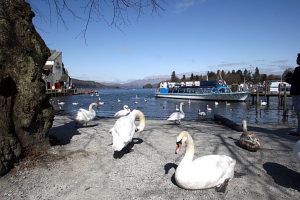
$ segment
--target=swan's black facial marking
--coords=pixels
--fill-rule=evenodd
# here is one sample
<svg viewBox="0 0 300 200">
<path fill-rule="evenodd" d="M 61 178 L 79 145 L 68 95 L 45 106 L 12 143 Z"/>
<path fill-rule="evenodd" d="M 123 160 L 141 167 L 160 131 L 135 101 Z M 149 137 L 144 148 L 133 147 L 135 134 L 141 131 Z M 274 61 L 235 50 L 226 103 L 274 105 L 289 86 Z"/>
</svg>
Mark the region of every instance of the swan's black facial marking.
<svg viewBox="0 0 300 200">
<path fill-rule="evenodd" d="M 177 147 L 178 146 L 182 145 L 182 138 L 180 141 L 176 142 Z"/>
<path fill-rule="evenodd" d="M 140 130 L 137 128 L 136 127 L 135 132 L 138 132 Z"/>
<path fill-rule="evenodd" d="M 182 145 L 182 140 L 181 140 L 177 142 L 176 143 L 176 147 L 175 154 L 179 154 L 178 153 Z"/>
</svg>

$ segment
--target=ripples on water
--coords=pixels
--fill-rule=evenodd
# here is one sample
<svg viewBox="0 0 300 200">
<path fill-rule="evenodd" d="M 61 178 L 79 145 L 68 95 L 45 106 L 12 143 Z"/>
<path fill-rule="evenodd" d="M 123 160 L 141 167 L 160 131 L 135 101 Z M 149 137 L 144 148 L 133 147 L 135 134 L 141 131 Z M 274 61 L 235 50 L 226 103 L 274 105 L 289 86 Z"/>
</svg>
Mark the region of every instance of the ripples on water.
<svg viewBox="0 0 300 200">
<path fill-rule="evenodd" d="M 252 98 L 249 96 L 246 102 L 230 102 L 230 105 L 226 105 L 226 102 L 217 102 L 220 104 L 216 105 L 214 101 L 204 101 L 190 100 L 181 100 L 162 98 L 154 98 L 155 89 L 98 89 L 99 96 L 83 95 L 77 95 L 53 98 L 50 100 L 55 109 L 58 109 L 57 100 L 66 102 L 63 108 L 65 114 L 73 116 L 75 115 L 80 106 L 87 109 L 91 102 L 99 102 L 99 97 L 104 104 L 99 107 L 96 111 L 98 117 L 112 117 L 119 110 L 123 109 L 123 105 L 127 105 L 132 109 L 138 109 L 142 111 L 148 119 L 167 119 L 170 114 L 175 111 L 176 103 L 178 106 L 180 102 L 184 102 L 183 109 L 185 113 L 185 120 L 211 120 L 216 112 L 217 113 L 227 117 L 235 122 L 240 123 L 242 119 L 246 119 L 250 123 L 254 123 L 261 124 L 265 123 L 272 124 L 287 124 L 292 126 L 296 126 L 296 117 L 292 109 L 292 99 L 288 98 L 287 106 L 289 110 L 287 119 L 283 117 L 283 110 L 280 108 L 277 97 L 271 97 L 269 106 L 260 106 L 256 110 L 256 105 L 252 105 Z M 199 109 L 207 113 L 205 117 L 199 118 L 198 113 Z M 206 111 L 207 104 L 212 108 L 211 112 Z M 80 103 L 76 106 L 71 103 L 77 102 Z"/>
</svg>

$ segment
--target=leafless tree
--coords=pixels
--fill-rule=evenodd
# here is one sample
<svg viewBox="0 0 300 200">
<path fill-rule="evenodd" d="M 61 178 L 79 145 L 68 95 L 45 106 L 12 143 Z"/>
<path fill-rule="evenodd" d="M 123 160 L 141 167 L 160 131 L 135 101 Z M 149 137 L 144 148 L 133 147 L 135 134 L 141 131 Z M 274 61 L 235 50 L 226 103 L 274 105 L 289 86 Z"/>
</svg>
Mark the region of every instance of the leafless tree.
<svg viewBox="0 0 300 200">
<path fill-rule="evenodd" d="M 70 14 L 74 17 L 80 20 L 84 20 L 84 26 L 80 34 L 83 35 L 84 39 L 86 40 L 87 31 L 91 21 L 98 22 L 105 22 L 109 26 L 113 26 L 121 30 L 120 27 L 122 25 L 126 25 L 129 21 L 128 13 L 134 10 L 137 14 L 137 19 L 143 14 L 145 9 L 150 9 L 151 13 L 157 13 L 165 9 L 160 5 L 165 2 L 162 0 L 85 0 L 81 1 L 69 0 L 43 0 L 38 3 L 45 3 L 49 6 L 49 11 L 50 21 L 53 14 L 58 15 L 57 19 L 60 20 L 67 28 L 67 24 L 65 20 L 65 15 Z M 28 0 L 35 12 L 38 13 L 39 11 L 39 6 L 35 0 Z M 81 3 L 81 7 L 82 11 L 80 14 L 75 12 L 74 8 L 72 7 L 72 3 L 78 4 Z M 109 10 L 110 18 L 105 12 Z"/>
</svg>

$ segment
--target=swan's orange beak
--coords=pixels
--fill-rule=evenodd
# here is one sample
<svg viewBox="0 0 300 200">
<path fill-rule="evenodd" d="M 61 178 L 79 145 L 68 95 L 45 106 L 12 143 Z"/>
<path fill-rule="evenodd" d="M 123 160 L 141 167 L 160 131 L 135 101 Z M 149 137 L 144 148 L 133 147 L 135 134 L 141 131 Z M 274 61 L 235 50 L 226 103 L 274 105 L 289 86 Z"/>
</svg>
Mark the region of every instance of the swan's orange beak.
<svg viewBox="0 0 300 200">
<path fill-rule="evenodd" d="M 181 140 L 180 142 L 176 142 L 176 147 L 175 154 L 178 154 L 182 145 Z"/>
</svg>

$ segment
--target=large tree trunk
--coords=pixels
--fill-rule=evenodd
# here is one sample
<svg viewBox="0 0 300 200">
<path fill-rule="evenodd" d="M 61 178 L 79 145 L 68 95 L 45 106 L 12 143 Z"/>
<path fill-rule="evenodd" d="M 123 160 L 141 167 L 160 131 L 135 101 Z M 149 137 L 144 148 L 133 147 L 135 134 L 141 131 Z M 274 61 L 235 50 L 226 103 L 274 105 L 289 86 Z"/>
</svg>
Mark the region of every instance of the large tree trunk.
<svg viewBox="0 0 300 200">
<path fill-rule="evenodd" d="M 29 4 L 22 0 L 1 0 L 0 3 L 0 176 L 9 171 L 9 170 L 22 154 L 24 148 L 38 146 L 47 144 L 47 134 L 53 122 L 53 111 L 51 106 L 45 93 L 45 85 L 42 79 L 42 67 L 51 53 L 35 29 L 32 23 L 32 19 L 34 15 Z"/>
</svg>

